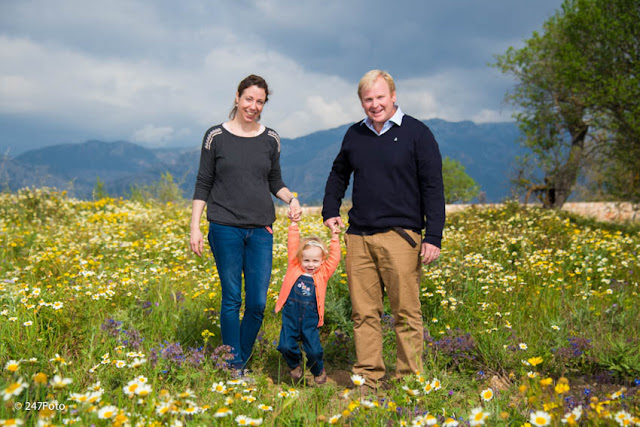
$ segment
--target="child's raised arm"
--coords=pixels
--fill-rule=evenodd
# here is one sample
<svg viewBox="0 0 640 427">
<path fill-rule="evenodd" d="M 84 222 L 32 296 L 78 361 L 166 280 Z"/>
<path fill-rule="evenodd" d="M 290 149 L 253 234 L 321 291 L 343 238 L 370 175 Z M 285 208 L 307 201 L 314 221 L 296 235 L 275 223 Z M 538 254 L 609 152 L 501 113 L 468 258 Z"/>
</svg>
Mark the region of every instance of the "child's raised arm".
<svg viewBox="0 0 640 427">
<path fill-rule="evenodd" d="M 292 220 L 290 225 L 288 228 L 288 262 L 291 263 L 295 259 L 299 244 L 299 230 L 297 221 Z"/>
<path fill-rule="evenodd" d="M 326 268 L 327 273 L 328 277 L 332 275 L 336 269 L 340 262 L 341 257 L 340 236 L 339 231 L 337 232 L 333 232 L 332 235 L 329 248 L 329 254 L 327 259 L 323 264 L 323 268 Z"/>
</svg>

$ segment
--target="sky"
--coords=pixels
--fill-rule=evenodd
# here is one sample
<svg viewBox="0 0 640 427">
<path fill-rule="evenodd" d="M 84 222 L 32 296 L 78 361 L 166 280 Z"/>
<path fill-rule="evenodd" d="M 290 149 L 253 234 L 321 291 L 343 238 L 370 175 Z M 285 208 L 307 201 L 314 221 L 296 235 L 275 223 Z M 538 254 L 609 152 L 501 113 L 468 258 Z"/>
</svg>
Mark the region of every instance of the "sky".
<svg viewBox="0 0 640 427">
<path fill-rule="evenodd" d="M 510 46 L 519 47 L 561 7 L 562 0 L 309 0 L 0 0 L 0 150 L 11 155 L 32 147 L 97 139 L 105 141 L 125 140 L 152 147 L 198 146 L 207 128 L 227 120 L 239 81 L 249 74 L 259 74 L 267 80 L 271 93 L 262 115 L 262 123 L 277 130 L 282 137 L 292 138 L 353 122 L 365 117 L 357 95 L 358 80 L 368 69 L 386 69 L 396 80 L 398 103 L 406 113 L 420 119 L 469 120 L 479 123 L 511 120 L 511 107 L 504 103 L 504 95 L 515 82 L 489 65 Z"/>
</svg>

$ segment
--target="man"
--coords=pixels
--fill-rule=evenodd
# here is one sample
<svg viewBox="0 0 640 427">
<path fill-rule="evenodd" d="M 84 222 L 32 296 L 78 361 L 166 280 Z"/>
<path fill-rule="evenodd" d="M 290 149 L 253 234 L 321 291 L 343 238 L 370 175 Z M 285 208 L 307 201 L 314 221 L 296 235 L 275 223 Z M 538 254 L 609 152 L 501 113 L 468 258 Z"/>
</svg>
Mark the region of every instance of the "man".
<svg viewBox="0 0 640 427">
<path fill-rule="evenodd" d="M 352 371 L 364 377 L 366 386 L 375 391 L 386 373 L 382 355 L 382 334 L 383 294 L 386 289 L 395 323 L 397 360 L 396 377 L 422 371 L 423 336 L 424 332 L 420 300 L 420 284 L 421 262 L 428 265 L 439 257 L 445 217 L 445 210 L 441 155 L 436 141 L 428 127 L 418 120 L 405 114 L 396 104 L 395 82 L 387 72 L 372 70 L 365 74 L 359 83 L 358 94 L 367 118 L 351 126 L 346 133 L 327 182 L 323 204 L 323 223 L 333 231 L 344 226 L 339 211 L 352 172 L 354 176 L 352 198 L 353 206 L 349 213 L 349 227 L 345 236 L 346 260 L 357 360 Z M 425 229 L 425 236 L 421 239 L 421 230 Z"/>
</svg>

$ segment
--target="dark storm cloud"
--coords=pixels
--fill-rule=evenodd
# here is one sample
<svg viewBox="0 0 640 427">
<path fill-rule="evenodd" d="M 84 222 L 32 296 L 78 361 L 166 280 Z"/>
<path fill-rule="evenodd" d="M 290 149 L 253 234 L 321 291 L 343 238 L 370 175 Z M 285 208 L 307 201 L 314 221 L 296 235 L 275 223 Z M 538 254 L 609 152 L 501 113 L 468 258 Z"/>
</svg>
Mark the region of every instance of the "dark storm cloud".
<svg viewBox="0 0 640 427">
<path fill-rule="evenodd" d="M 439 117 L 449 120 L 495 121 L 509 119 L 509 111 L 503 109 L 502 98 L 512 82 L 487 66 L 495 54 L 503 53 L 510 45 L 519 45 L 562 5 L 560 0 L 489 0 L 409 1 L 351 0 L 241 0 L 231 1 L 191 0 L 119 0 L 101 1 L 79 0 L 0 0 L 0 115 L 30 115 L 76 129 L 87 129 L 87 137 L 130 139 L 151 143 L 189 143 L 210 123 L 225 119 L 238 80 L 252 71 L 266 76 L 275 93 L 263 116 L 285 136 L 297 136 L 359 119 L 363 115 L 355 93 L 358 80 L 367 69 L 380 68 L 390 71 L 397 81 L 399 101 L 404 110 L 421 118 Z"/>
</svg>

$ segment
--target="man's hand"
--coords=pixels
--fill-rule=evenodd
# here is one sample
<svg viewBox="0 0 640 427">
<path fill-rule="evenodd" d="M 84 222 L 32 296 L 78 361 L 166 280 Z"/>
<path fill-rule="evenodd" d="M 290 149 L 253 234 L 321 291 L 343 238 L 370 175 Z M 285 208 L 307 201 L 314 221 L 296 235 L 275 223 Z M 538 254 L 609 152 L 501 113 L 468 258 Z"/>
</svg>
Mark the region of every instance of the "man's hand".
<svg viewBox="0 0 640 427">
<path fill-rule="evenodd" d="M 338 217 L 334 217 L 327 219 L 324 223 L 324 225 L 328 227 L 331 231 L 331 232 L 335 234 L 339 233 L 341 229 L 345 227 L 345 225 L 342 220 L 341 217 L 337 216 Z"/>
<path fill-rule="evenodd" d="M 422 258 L 422 263 L 426 265 L 431 263 L 439 258 L 440 254 L 440 248 L 429 243 L 424 242 L 426 243 L 422 243 L 420 255 Z"/>
</svg>

